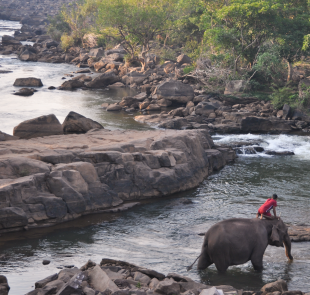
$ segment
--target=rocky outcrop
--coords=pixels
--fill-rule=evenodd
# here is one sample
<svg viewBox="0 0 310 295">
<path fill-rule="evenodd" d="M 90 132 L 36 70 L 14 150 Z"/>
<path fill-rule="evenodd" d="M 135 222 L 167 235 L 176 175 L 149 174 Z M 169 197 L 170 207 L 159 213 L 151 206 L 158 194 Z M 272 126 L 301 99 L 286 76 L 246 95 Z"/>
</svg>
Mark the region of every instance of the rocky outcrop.
<svg viewBox="0 0 310 295">
<path fill-rule="evenodd" d="M 89 130 L 97 128 L 98 129 L 103 129 L 103 126 L 97 122 L 91 119 L 85 117 L 75 112 L 71 111 L 67 116 L 64 121 L 62 125 L 64 134 L 82 134 L 88 132 Z"/>
<path fill-rule="evenodd" d="M 171 131 L 114 131 L 94 129 L 85 134 L 73 134 L 7 142 L 0 142 L 0 189 L 1 227 L 0 232 L 20 230 L 26 227 L 30 228 L 51 225 L 77 218 L 82 215 L 94 213 L 121 207 L 123 202 L 140 200 L 156 197 L 163 197 L 195 187 L 206 177 L 215 170 L 219 170 L 228 162 L 234 160 L 235 152 L 229 148 L 214 149 L 213 141 L 206 130 Z"/>
<path fill-rule="evenodd" d="M 13 85 L 13 86 L 30 87 L 42 87 L 43 85 L 41 79 L 31 77 L 29 78 L 20 78 L 16 79 Z"/>
<path fill-rule="evenodd" d="M 71 294 L 85 294 L 89 295 L 98 294 L 104 294 L 108 293 L 112 295 L 128 294 L 151 295 L 161 294 L 168 295 L 193 294 L 198 295 L 215 295 L 219 294 L 228 295 L 234 294 L 247 295 L 271 294 L 284 295 L 303 295 L 304 293 L 300 291 L 288 291 L 287 284 L 285 280 L 279 280 L 265 285 L 259 290 L 254 291 L 240 290 L 228 285 L 212 286 L 197 282 L 188 277 L 174 273 L 163 274 L 152 269 L 148 269 L 128 262 L 105 258 L 98 264 L 90 260 L 80 268 L 63 269 L 59 273 L 48 277 L 35 283 L 36 289 L 25 295 L 50 294 L 64 295 Z"/>
<path fill-rule="evenodd" d="M 19 139 L 19 137 L 13 136 L 0 131 L 0 142 L 2 141 L 6 141 L 15 140 Z"/>
<path fill-rule="evenodd" d="M 13 134 L 13 135 L 18 137 L 22 139 L 28 139 L 38 137 L 63 134 L 62 126 L 58 120 L 55 115 L 51 114 L 46 116 L 41 116 L 33 119 L 27 120 L 14 127 Z"/>
<path fill-rule="evenodd" d="M 308 226 L 290 226 L 288 232 L 292 242 L 299 242 L 310 241 L 310 227 Z"/>
<path fill-rule="evenodd" d="M 156 94 L 158 99 L 164 99 L 177 102 L 178 103 L 186 103 L 189 101 L 193 100 L 194 96 L 194 92 L 193 88 L 189 85 L 183 84 L 182 82 L 178 81 L 169 81 L 161 84 L 156 87 L 155 94 Z"/>
</svg>

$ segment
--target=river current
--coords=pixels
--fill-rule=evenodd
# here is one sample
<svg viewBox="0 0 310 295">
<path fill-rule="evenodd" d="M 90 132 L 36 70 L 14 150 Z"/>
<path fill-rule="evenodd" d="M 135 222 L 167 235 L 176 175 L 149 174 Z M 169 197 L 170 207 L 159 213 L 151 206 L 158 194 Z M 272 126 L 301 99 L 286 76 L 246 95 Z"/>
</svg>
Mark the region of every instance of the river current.
<svg viewBox="0 0 310 295">
<path fill-rule="evenodd" d="M 243 265 L 230 267 L 226 274 L 220 276 L 213 265 L 203 272 L 194 268 L 190 272 L 186 272 L 186 266 L 190 265 L 199 254 L 203 239 L 198 233 L 207 231 L 212 225 L 221 220 L 234 217 L 253 218 L 261 204 L 275 192 L 279 196 L 277 212 L 287 224 L 310 224 L 309 176 L 310 170 L 310 137 L 291 136 L 283 135 L 277 136 L 248 134 L 242 135 L 213 136 L 214 142 L 223 144 L 235 141 L 256 141 L 263 147 L 278 151 L 287 150 L 294 151 L 295 155 L 283 157 L 266 155 L 262 153 L 252 154 L 241 154 L 233 164 L 228 165 L 219 172 L 210 176 L 197 188 L 168 198 L 148 201 L 126 212 L 107 215 L 92 215 L 51 228 L 31 230 L 27 232 L 7 234 L 0 238 L 0 273 L 7 276 L 11 288 L 10 295 L 21 295 L 33 289 L 34 282 L 59 271 L 59 268 L 69 265 L 82 266 L 89 258 L 98 263 L 104 258 L 112 258 L 124 260 L 165 273 L 176 272 L 208 284 L 217 285 L 226 284 L 246 290 L 258 290 L 266 283 L 282 278 L 287 281 L 290 290 L 310 291 L 310 242 L 292 243 L 293 263 L 288 263 L 283 248 L 268 247 L 264 256 L 264 269 L 262 273 L 255 272 L 250 262 Z M 64 119 L 69 110 L 73 110 L 99 121 L 109 128 L 128 128 L 141 129 L 149 127 L 134 122 L 130 115 L 108 114 L 97 107 L 108 100 L 120 100 L 121 94 L 108 91 L 89 92 L 79 91 L 73 92 L 47 91 L 48 84 L 58 86 L 61 82 L 61 75 L 77 69 L 69 65 L 62 65 L 34 63 L 22 63 L 10 56 L 0 56 L 1 69 L 13 69 L 14 78 L 0 74 L 0 130 L 11 133 L 13 127 L 23 120 L 54 112 L 60 120 Z M 42 89 L 30 98 L 22 98 L 11 95 L 15 78 L 29 75 L 29 73 L 41 77 L 43 81 L 50 81 Z M 1 21 L 0 36 L 7 26 L 6 33 L 12 33 L 12 28 L 18 28 L 17 23 Z M 186 205 L 178 203 L 180 197 L 191 199 L 194 203 Z M 42 266 L 42 259 L 51 259 L 50 265 Z"/>
</svg>

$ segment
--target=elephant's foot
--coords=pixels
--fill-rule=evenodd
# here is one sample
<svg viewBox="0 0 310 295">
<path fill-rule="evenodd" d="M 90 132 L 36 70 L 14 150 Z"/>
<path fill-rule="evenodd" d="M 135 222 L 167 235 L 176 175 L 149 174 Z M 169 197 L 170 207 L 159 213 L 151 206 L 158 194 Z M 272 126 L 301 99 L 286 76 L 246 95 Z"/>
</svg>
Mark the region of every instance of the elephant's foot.
<svg viewBox="0 0 310 295">
<path fill-rule="evenodd" d="M 251 260 L 254 270 L 261 272 L 263 270 L 263 266 L 262 261 L 255 261 Z"/>
</svg>

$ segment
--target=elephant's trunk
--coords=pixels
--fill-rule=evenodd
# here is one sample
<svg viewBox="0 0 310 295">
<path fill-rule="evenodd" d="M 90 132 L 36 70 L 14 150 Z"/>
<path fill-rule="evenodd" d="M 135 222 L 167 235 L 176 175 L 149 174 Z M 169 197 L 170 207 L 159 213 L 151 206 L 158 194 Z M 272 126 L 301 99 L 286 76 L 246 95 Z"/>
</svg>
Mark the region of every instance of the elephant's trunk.
<svg viewBox="0 0 310 295">
<path fill-rule="evenodd" d="M 291 242 L 290 238 L 288 234 L 287 233 L 284 237 L 283 241 L 285 246 L 286 255 L 291 262 L 293 259 L 292 255 L 291 254 Z"/>
</svg>

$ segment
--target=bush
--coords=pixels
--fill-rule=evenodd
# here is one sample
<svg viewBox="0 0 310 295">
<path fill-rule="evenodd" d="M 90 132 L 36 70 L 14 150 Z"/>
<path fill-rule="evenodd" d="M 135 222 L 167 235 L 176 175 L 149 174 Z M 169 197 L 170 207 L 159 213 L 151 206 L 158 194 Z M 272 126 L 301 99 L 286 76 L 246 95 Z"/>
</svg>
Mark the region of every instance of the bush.
<svg viewBox="0 0 310 295">
<path fill-rule="evenodd" d="M 275 89 L 277 88 L 272 88 L 273 92 L 270 96 L 272 104 L 273 104 L 276 109 L 278 109 L 282 108 L 284 104 L 288 104 L 292 107 L 300 107 L 299 105 L 298 94 L 291 87 L 287 86 L 281 88 Z"/>
<path fill-rule="evenodd" d="M 73 37 L 66 34 L 63 34 L 61 37 L 61 46 L 64 51 L 67 51 L 70 47 L 74 46 L 74 44 L 75 42 Z"/>
<path fill-rule="evenodd" d="M 185 75 L 188 74 L 195 69 L 195 66 L 186 66 L 183 70 L 183 72 Z"/>
</svg>

